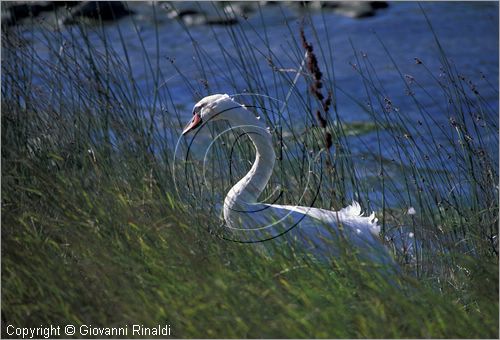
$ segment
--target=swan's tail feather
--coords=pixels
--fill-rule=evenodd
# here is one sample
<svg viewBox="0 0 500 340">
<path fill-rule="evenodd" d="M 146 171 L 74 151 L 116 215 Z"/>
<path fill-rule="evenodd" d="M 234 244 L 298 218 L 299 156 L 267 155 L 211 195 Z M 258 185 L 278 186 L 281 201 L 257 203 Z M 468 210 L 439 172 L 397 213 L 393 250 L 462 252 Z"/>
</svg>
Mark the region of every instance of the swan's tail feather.
<svg viewBox="0 0 500 340">
<path fill-rule="evenodd" d="M 375 212 L 371 212 L 373 213 L 368 217 L 370 221 L 374 224 L 377 224 L 378 223 L 378 219 L 379 218 L 375 217 Z"/>
<path fill-rule="evenodd" d="M 357 217 L 362 216 L 361 208 L 360 204 L 356 201 L 353 201 L 352 204 L 340 210 L 339 212 L 348 215 L 346 216 L 350 216 Z"/>
<path fill-rule="evenodd" d="M 375 214 L 373 211 L 370 216 L 364 217 L 360 205 L 357 201 L 353 201 L 352 204 L 338 211 L 346 216 L 353 218 L 359 218 L 366 219 L 366 222 L 369 224 L 371 233 L 377 235 L 380 233 L 380 227 L 378 224 L 378 220 L 375 216 Z"/>
</svg>

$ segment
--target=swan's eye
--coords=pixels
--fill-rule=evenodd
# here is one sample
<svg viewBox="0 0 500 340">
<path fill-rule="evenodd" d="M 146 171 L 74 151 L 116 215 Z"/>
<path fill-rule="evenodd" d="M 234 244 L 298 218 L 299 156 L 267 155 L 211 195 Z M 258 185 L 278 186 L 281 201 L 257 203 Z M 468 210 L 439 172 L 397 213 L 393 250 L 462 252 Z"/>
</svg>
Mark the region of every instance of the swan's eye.
<svg viewBox="0 0 500 340">
<path fill-rule="evenodd" d="M 199 105 L 201 106 L 195 106 L 193 109 L 193 110 L 192 114 L 194 115 L 196 114 L 201 115 L 201 111 L 204 106 L 204 104 Z"/>
</svg>

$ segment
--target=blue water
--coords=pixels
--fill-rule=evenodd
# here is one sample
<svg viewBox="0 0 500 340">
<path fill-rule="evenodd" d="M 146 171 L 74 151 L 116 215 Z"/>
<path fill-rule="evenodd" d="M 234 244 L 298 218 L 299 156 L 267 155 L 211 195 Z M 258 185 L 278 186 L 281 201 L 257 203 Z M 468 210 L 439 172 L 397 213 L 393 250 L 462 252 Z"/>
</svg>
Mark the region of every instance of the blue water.
<svg viewBox="0 0 500 340">
<path fill-rule="evenodd" d="M 260 11 L 249 14 L 248 21 L 240 18 L 237 31 L 241 29 L 254 50 L 266 53 L 268 47 L 263 43 L 264 36 L 276 60 L 280 60 L 285 67 L 298 68 L 296 53 L 289 46 L 296 46 L 299 39 L 299 26 L 303 17 L 309 17 L 314 24 L 318 37 L 314 40 L 310 26 L 306 22 L 306 34 L 313 45 L 320 41 L 324 50 L 320 54 L 319 45 L 315 46 L 320 58 L 320 65 L 327 78 L 342 90 L 337 92 L 339 113 L 346 121 L 358 119 L 359 108 L 343 91 L 362 101 L 365 95 L 362 83 L 350 64 L 356 63 L 351 42 L 356 50 L 365 52 L 376 70 L 385 92 L 393 103 L 402 104 L 408 100 L 403 85 L 388 56 L 378 39 L 382 41 L 404 74 L 412 75 L 430 92 L 437 90 L 435 82 L 430 78 L 421 74 L 421 67 L 415 64 L 414 58 L 420 58 L 437 77 L 441 63 L 434 37 L 417 2 L 391 2 L 387 9 L 378 10 L 374 17 L 355 19 L 344 17 L 328 10 L 305 12 L 285 6 L 261 6 Z M 95 37 L 104 32 L 111 47 L 125 58 L 122 51 L 126 47 L 135 77 L 143 91 L 145 105 L 153 95 L 153 85 L 145 59 L 145 50 L 153 66 L 159 65 L 165 85 L 175 94 L 174 101 L 179 107 L 186 107 L 181 113 L 189 118 L 190 109 L 199 96 L 208 94 L 200 82 L 200 74 L 196 67 L 198 56 L 194 51 L 192 41 L 211 58 L 203 61 L 211 66 L 207 70 L 211 92 L 231 92 L 234 86 L 242 91 L 246 90 L 243 75 L 236 65 L 229 68 L 213 36 L 227 44 L 228 54 L 236 56 L 227 27 L 201 25 L 189 27 L 189 35 L 178 21 L 167 19 L 161 8 L 156 8 L 156 16 L 150 11 L 146 14 L 125 18 L 118 22 L 105 25 L 103 30 L 96 28 Z M 446 54 L 460 72 L 479 82 L 481 74 L 486 75 L 498 92 L 498 4 L 494 2 L 423 2 L 422 6 L 426 13 Z M 280 97 L 283 90 L 273 91 L 273 73 L 263 56 L 257 60 L 270 92 L 264 94 Z M 489 87 L 479 83 L 482 96 L 496 108 L 499 95 Z M 180 77 L 167 58 L 172 58 L 190 83 L 200 93 L 195 93 L 186 86 L 186 80 Z M 32 38 L 33 31 L 28 27 L 26 36 L 31 37 L 39 53 L 45 48 L 45 39 Z M 235 84 L 229 84 L 226 77 L 231 70 Z M 93 42 L 98 51 L 103 44 L 97 37 Z M 119 36 L 118 28 L 124 36 L 125 47 Z M 289 107 L 291 115 L 302 115 Z M 77 29 L 71 28 L 74 36 Z"/>
<path fill-rule="evenodd" d="M 398 80 L 392 64 L 376 36 L 382 41 L 403 72 L 417 78 L 431 93 L 435 84 L 429 77 L 419 78 L 420 67 L 415 64 L 414 57 L 421 59 L 427 67 L 438 75 L 441 63 L 434 38 L 418 5 L 412 2 L 392 2 L 388 9 L 379 10 L 374 17 L 358 19 L 344 17 L 327 10 L 308 12 L 317 32 L 319 41 L 330 41 L 332 54 L 325 50 L 327 65 L 319 61 L 323 71 L 334 68 L 336 85 L 360 100 L 364 94 L 360 80 L 350 64 L 356 62 L 350 40 L 356 49 L 365 52 L 376 69 L 387 93 L 393 102 L 398 103 L 406 100 L 402 83 Z M 190 116 L 190 109 L 199 95 L 204 95 L 195 64 L 197 58 L 190 37 L 177 21 L 162 19 L 157 27 L 151 17 L 145 16 L 121 19 L 118 24 L 123 34 L 135 75 L 146 95 L 152 91 L 151 80 L 146 77 L 143 45 L 154 66 L 158 56 L 163 75 L 179 106 L 186 106 L 186 117 Z M 447 55 L 461 72 L 478 80 L 482 71 L 498 89 L 498 4 L 494 2 L 432 2 L 422 4 Z M 305 13 L 282 6 L 263 6 L 261 12 L 250 13 L 248 21 L 240 19 L 240 26 L 255 50 L 267 51 L 262 39 L 265 33 L 274 56 L 290 68 L 297 68 L 296 60 L 290 60 L 290 44 L 299 37 L 299 22 Z M 199 48 L 209 55 L 212 72 L 208 71 L 211 78 L 207 79 L 213 91 L 227 92 L 232 90 L 233 84 L 224 81 L 223 71 L 228 71 L 225 61 L 213 36 L 217 35 L 221 41 L 228 41 L 229 53 L 235 56 L 226 27 L 200 25 L 190 27 L 189 31 Z M 347 120 L 357 120 L 354 116 L 359 110 L 351 100 L 339 93 L 338 102 L 342 117 Z M 115 23 L 105 27 L 106 34 L 116 50 L 121 52 L 122 48 Z M 168 61 L 166 57 L 174 59 L 177 67 L 186 75 L 191 77 L 190 82 L 201 93 L 195 94 L 187 88 L 186 83 Z M 266 82 L 273 83 L 272 72 L 263 56 L 259 61 Z M 482 96 L 496 106 L 497 94 L 485 86 Z M 233 67 L 236 85 L 243 91 L 246 85 L 238 75 L 237 67 Z M 311 31 L 306 24 L 306 33 L 313 42 Z M 159 52 L 156 47 L 156 28 L 158 32 Z M 162 16 L 161 10 L 157 9 L 157 18 Z M 333 80 L 332 72 L 326 72 L 328 77 Z M 285 23 L 285 17 L 288 22 L 293 36 Z M 139 28 L 142 42 L 138 38 L 137 28 Z"/>
<path fill-rule="evenodd" d="M 401 73 L 415 78 L 427 93 L 417 90 L 419 100 L 435 121 L 430 124 L 438 142 L 446 142 L 450 128 L 448 121 L 453 114 L 440 97 L 441 89 L 435 81 L 442 76 L 440 54 L 433 34 L 419 5 L 413 2 L 391 2 L 388 8 L 377 11 L 374 17 L 359 19 L 348 18 L 327 10 L 306 12 L 283 5 L 265 6 L 248 15 L 248 20 L 240 19 L 237 27 L 232 30 L 227 27 L 201 25 L 185 28 L 180 22 L 166 18 L 161 9 L 156 8 L 156 18 L 151 11 L 97 28 L 90 36 L 97 51 L 104 51 L 103 43 L 98 37 L 104 34 L 110 47 L 118 53 L 118 57 L 125 61 L 124 48 L 132 66 L 133 74 L 142 94 L 140 103 L 146 118 L 153 112 L 172 117 L 179 115 L 185 123 L 190 119 L 192 105 L 203 96 L 217 92 L 228 93 L 253 91 L 284 100 L 291 86 L 274 73 L 265 57 L 271 55 L 284 68 L 299 69 L 302 56 L 300 48 L 299 29 L 304 17 L 306 36 L 314 45 L 327 87 L 335 89 L 336 114 L 343 122 L 364 121 L 370 119 L 370 114 L 364 108 L 368 100 L 361 78 L 352 65 L 357 63 L 355 52 L 359 53 L 361 63 L 368 61 L 376 72 L 381 96 L 388 97 L 404 118 L 415 123 L 424 119 L 406 93 L 404 83 L 391 59 L 396 63 Z M 446 55 L 460 73 L 473 81 L 485 102 L 498 112 L 499 19 L 497 2 L 423 2 L 422 6 Z M 299 101 L 306 96 L 307 86 L 301 77 L 284 113 L 289 121 L 304 122 L 304 114 Z M 232 31 L 240 35 L 236 39 L 242 48 L 255 50 L 257 58 L 245 65 L 226 61 L 228 57 L 238 61 L 238 53 L 232 42 Z M 349 141 L 354 153 L 366 152 L 367 145 L 375 146 L 377 136 L 373 133 Z M 36 39 L 36 29 L 26 27 L 26 34 L 42 56 L 46 47 L 42 39 Z M 146 57 L 147 55 L 153 68 L 159 65 L 162 87 L 156 90 Z M 257 82 L 265 87 L 248 90 L 246 78 L 259 74 L 263 75 Z M 496 131 L 488 131 L 482 137 L 498 150 Z M 282 109 L 279 102 L 275 102 L 270 117 L 273 124 L 280 124 L 276 110 Z M 373 174 L 378 170 L 369 168 L 361 170 L 361 176 Z M 439 158 L 429 152 L 430 164 L 439 164 Z M 76 34 L 74 28 L 62 29 L 63 35 Z M 259 66 L 260 72 L 244 70 L 248 65 Z M 415 63 L 415 58 L 420 59 L 431 73 L 423 72 L 423 65 Z M 215 37 L 226 47 L 225 57 Z M 389 149 L 382 152 L 389 159 L 394 156 Z M 182 125 L 180 121 L 175 139 L 180 133 Z M 154 103 L 155 91 L 159 93 L 159 99 Z M 205 65 L 204 73 L 200 71 L 199 64 Z M 204 85 L 205 80 L 209 85 L 208 91 Z M 429 93 L 438 100 L 433 101 Z"/>
</svg>

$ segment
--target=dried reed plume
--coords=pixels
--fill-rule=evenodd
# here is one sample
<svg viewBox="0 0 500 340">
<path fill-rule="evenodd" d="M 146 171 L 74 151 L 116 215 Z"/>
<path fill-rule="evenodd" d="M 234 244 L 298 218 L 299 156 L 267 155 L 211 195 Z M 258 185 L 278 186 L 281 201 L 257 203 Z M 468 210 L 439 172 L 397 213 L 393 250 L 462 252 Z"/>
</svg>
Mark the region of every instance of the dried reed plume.
<svg viewBox="0 0 500 340">
<path fill-rule="evenodd" d="M 322 73 L 319 68 L 317 59 L 314 53 L 312 45 L 306 39 L 303 27 L 300 27 L 300 34 L 303 47 L 306 51 L 307 68 L 313 80 L 312 84 L 310 86 L 311 93 L 321 102 L 324 114 L 324 117 L 321 113 L 320 109 L 316 109 L 316 117 L 321 128 L 325 129 L 325 147 L 329 150 L 332 145 L 332 137 L 330 132 L 326 131 L 327 125 L 327 121 L 326 117 L 330 107 L 332 99 L 332 94 L 329 90 L 326 99 L 322 92 Z"/>
</svg>

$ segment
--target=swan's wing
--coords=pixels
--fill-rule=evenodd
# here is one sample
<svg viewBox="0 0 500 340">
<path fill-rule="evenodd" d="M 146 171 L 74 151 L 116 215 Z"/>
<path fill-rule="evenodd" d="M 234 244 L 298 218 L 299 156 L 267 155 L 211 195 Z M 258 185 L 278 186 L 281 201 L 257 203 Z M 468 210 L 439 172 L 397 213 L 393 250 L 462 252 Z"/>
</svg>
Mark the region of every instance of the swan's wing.
<svg viewBox="0 0 500 340">
<path fill-rule="evenodd" d="M 322 209 L 299 206 L 283 206 L 273 205 L 272 208 L 273 213 L 283 215 L 288 213 L 292 220 L 300 220 L 297 226 L 296 230 L 291 231 L 289 236 L 295 239 L 300 238 L 307 241 L 309 246 L 308 249 L 321 256 L 329 254 L 338 255 L 338 244 L 332 244 L 332 241 L 338 240 L 339 233 L 341 232 L 355 248 L 359 249 L 359 253 L 364 257 L 382 264 L 394 264 L 393 260 L 384 244 L 379 237 L 380 228 L 373 213 L 369 216 L 362 216 L 360 204 L 353 202 L 353 204 L 339 211 L 333 211 Z M 342 225 L 341 231 L 338 225 Z"/>
<path fill-rule="evenodd" d="M 361 235 L 367 233 L 369 233 L 377 238 L 380 232 L 380 227 L 377 223 L 378 221 L 373 212 L 370 216 L 363 216 L 360 204 L 354 201 L 352 204 L 338 211 L 334 211 L 316 208 L 299 206 L 280 206 L 282 208 L 304 214 L 311 218 L 319 221 L 324 224 L 331 225 L 336 227 L 340 224 L 347 228 L 351 229 L 355 233 Z"/>
<path fill-rule="evenodd" d="M 290 243 L 301 244 L 300 248 L 321 258 L 326 258 L 339 255 L 339 240 L 348 239 L 350 244 L 359 250 L 359 254 L 376 262 L 390 264 L 392 260 L 387 249 L 378 237 L 379 227 L 373 213 L 369 216 L 362 216 L 359 204 L 355 203 L 339 211 L 331 211 L 323 209 L 295 206 L 260 204 L 254 205 L 232 222 L 232 226 L 242 228 L 237 232 L 244 240 L 260 240 L 272 238 Z"/>
</svg>

